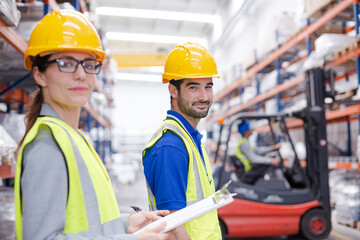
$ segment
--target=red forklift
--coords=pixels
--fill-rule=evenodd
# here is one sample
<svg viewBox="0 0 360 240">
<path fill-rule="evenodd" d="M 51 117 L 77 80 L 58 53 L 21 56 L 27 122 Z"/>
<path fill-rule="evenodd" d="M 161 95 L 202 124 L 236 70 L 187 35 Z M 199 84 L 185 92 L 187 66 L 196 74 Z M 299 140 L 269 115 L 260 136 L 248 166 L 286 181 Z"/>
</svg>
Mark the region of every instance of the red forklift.
<svg viewBox="0 0 360 240">
<path fill-rule="evenodd" d="M 222 158 L 222 166 L 214 171 L 214 180 L 218 188 L 231 179 L 232 183 L 228 187 L 229 192 L 236 193 L 233 203 L 219 209 L 218 212 L 223 238 L 259 238 L 281 236 L 299 236 L 303 239 L 319 240 L 327 238 L 331 230 L 331 211 L 329 197 L 328 170 L 328 155 L 324 98 L 331 95 L 325 91 L 325 84 L 329 74 L 319 68 L 309 70 L 305 74 L 305 90 L 307 101 L 307 107 L 300 111 L 289 114 L 277 114 L 273 115 L 242 113 L 227 122 L 228 134 L 225 143 L 226 148 Z M 292 164 L 285 166 L 283 157 L 277 151 L 282 163 L 277 167 L 270 168 L 266 174 L 258 179 L 254 184 L 248 184 L 240 181 L 240 176 L 244 173 L 242 163 L 234 156 L 229 156 L 228 151 L 232 126 L 244 120 L 250 121 L 266 119 L 270 128 L 270 136 L 275 144 L 277 137 L 273 128 L 277 124 L 282 130 L 283 136 L 290 144 L 295 156 Z M 306 150 L 306 164 L 302 166 L 295 150 L 294 145 L 285 122 L 290 118 L 301 119 L 303 123 L 304 135 Z M 216 161 L 220 144 L 219 140 L 215 157 Z M 220 129 L 220 139 L 222 130 L 223 125 Z"/>
</svg>

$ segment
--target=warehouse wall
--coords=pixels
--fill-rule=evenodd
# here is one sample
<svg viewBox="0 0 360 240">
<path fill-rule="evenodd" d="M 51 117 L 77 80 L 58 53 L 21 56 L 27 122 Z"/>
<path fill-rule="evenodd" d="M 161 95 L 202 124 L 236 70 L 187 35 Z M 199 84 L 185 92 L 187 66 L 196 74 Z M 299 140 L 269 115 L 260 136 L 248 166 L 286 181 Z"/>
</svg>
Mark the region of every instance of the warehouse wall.
<svg viewBox="0 0 360 240">
<path fill-rule="evenodd" d="M 151 82 L 129 81 L 119 81 L 114 86 L 112 90 L 112 95 L 114 99 L 114 103 L 115 107 L 111 109 L 111 121 L 113 124 L 112 134 L 114 139 L 113 143 L 115 151 L 123 149 L 117 144 L 120 144 L 120 139 L 128 137 L 134 137 L 139 138 L 144 145 L 148 141 L 161 122 L 165 119 L 167 110 L 170 110 L 170 97 L 168 91 L 168 85 L 162 84 L 159 80 L 159 83 Z M 197 128 L 204 136 L 206 140 L 206 133 L 205 129 L 206 127 L 205 120 L 201 120 Z M 218 81 L 214 80 L 215 86 Z"/>
<path fill-rule="evenodd" d="M 168 92 L 167 85 L 163 85 L 160 78 L 158 83 L 152 82 L 126 81 L 120 81 L 115 84 L 112 91 L 113 95 L 115 108 L 112 109 L 112 122 L 114 125 L 113 134 L 130 135 L 140 135 L 147 136 L 148 140 L 166 115 L 166 111 L 170 108 L 170 98 Z"/>
</svg>

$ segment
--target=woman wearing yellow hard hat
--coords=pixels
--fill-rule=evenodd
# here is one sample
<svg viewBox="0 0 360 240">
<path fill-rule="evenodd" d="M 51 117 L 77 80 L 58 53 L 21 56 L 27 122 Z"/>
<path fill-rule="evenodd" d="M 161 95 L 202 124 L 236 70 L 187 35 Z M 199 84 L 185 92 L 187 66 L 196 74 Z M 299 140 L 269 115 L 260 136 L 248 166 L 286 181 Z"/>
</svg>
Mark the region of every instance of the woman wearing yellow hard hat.
<svg viewBox="0 0 360 240">
<path fill-rule="evenodd" d="M 132 215 L 127 219 L 121 218 L 115 195 L 108 175 L 98 155 L 78 128 L 81 107 L 89 101 L 96 81 L 96 75 L 100 72 L 105 53 L 102 49 L 100 39 L 94 27 L 83 14 L 65 9 L 48 13 L 36 26 L 31 35 L 28 47 L 25 53 L 25 67 L 32 71 L 33 77 L 39 88 L 35 93 L 26 117 L 26 133 L 19 145 L 15 181 L 16 235 L 18 240 L 27 239 L 167 239 L 170 234 L 159 234 L 164 225 L 144 231 L 137 235 L 124 234 L 134 232 L 148 223 L 159 218 L 156 214 L 144 211 Z M 167 215 L 169 211 L 161 211 L 160 214 Z"/>
</svg>

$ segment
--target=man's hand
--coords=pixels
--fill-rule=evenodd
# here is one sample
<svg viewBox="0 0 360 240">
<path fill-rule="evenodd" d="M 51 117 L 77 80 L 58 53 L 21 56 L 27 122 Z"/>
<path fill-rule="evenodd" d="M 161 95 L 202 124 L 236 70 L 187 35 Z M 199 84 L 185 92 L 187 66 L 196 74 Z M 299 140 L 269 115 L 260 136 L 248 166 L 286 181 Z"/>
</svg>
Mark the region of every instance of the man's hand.
<svg viewBox="0 0 360 240">
<path fill-rule="evenodd" d="M 281 161 L 280 158 L 272 158 L 271 160 L 271 164 L 276 166 L 279 165 L 280 161 Z"/>
<path fill-rule="evenodd" d="M 278 144 L 273 145 L 273 151 L 280 149 L 281 145 L 281 143 L 276 143 Z"/>
</svg>

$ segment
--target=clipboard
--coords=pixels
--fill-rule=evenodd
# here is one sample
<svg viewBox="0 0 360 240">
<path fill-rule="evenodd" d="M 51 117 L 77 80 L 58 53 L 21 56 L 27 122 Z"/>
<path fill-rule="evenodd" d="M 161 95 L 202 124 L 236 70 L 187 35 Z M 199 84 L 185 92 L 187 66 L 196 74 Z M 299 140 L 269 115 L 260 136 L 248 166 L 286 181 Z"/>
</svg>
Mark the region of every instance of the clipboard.
<svg viewBox="0 0 360 240">
<path fill-rule="evenodd" d="M 161 233 L 167 232 L 189 221 L 205 214 L 219 208 L 224 206 L 232 202 L 234 194 L 229 193 L 227 189 L 228 186 L 231 182 L 231 180 L 225 184 L 222 188 L 210 196 L 200 201 L 168 215 L 147 225 L 134 233 L 134 235 L 139 233 L 147 229 L 156 227 L 164 222 L 167 222 L 165 229 Z"/>
</svg>

